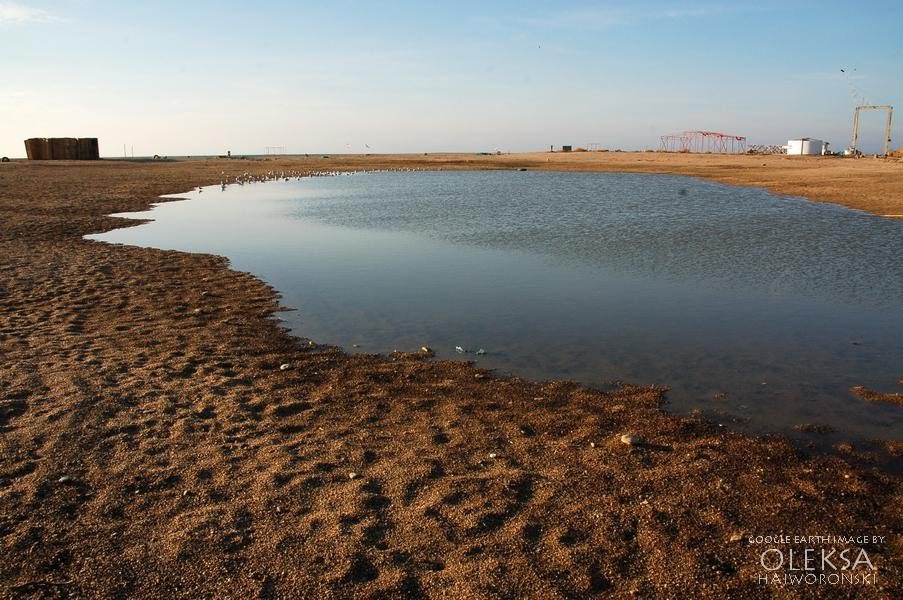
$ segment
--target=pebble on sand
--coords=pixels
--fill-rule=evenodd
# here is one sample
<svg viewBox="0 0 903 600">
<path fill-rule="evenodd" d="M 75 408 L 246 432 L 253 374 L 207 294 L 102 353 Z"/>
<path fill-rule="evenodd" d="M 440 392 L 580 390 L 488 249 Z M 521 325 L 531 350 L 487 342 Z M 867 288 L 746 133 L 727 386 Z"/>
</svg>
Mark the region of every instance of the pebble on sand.
<svg viewBox="0 0 903 600">
<path fill-rule="evenodd" d="M 73 481 L 71 477 L 67 475 L 64 475 L 57 480 L 58 483 L 63 484 L 67 484 L 72 482 Z"/>
<path fill-rule="evenodd" d="M 354 472 L 349 472 L 348 474 L 348 478 L 352 480 L 357 478 L 358 477 L 358 473 Z"/>
<path fill-rule="evenodd" d="M 620 437 L 620 441 L 625 444 L 630 445 L 637 445 L 641 442 L 640 438 L 634 435 L 629 434 L 625 434 Z"/>
<path fill-rule="evenodd" d="M 282 371 L 285 371 L 290 369 L 291 367 L 291 365 L 287 363 L 283 363 L 285 364 L 281 364 L 279 368 L 281 372 Z"/>
</svg>

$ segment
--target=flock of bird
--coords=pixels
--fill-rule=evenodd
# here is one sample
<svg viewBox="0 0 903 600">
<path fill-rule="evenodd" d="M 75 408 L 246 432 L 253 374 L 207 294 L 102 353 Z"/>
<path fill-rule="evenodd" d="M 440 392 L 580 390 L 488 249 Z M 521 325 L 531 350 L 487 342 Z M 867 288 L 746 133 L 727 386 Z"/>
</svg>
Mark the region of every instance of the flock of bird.
<svg viewBox="0 0 903 600">
<path fill-rule="evenodd" d="M 287 182 L 293 179 L 298 180 L 308 177 L 323 177 L 344 176 L 361 173 L 398 172 L 410 172 L 423 170 L 408 168 L 398 168 L 396 169 L 384 169 L 361 171 L 308 171 L 302 172 L 293 170 L 287 171 L 269 171 L 264 174 L 245 172 L 232 178 L 226 178 L 225 170 L 221 172 L 221 190 L 225 190 L 227 185 L 234 184 L 242 185 L 249 183 L 276 181 L 283 180 Z M 198 185 L 198 191 L 202 193 L 203 187 Z"/>
</svg>

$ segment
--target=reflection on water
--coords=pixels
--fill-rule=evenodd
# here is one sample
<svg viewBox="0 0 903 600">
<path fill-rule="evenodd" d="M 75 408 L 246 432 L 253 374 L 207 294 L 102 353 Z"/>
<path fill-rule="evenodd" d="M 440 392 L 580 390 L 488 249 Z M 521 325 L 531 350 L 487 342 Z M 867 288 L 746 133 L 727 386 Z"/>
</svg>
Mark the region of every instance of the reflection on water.
<svg viewBox="0 0 903 600">
<path fill-rule="evenodd" d="M 533 378 L 567 378 L 602 386 L 616 379 L 669 386 L 669 409 L 683 414 L 697 408 L 748 430 L 788 432 L 801 423 L 828 424 L 851 437 L 903 439 L 903 412 L 898 407 L 866 404 L 847 393 L 850 386 L 863 385 L 893 392 L 903 371 L 903 224 L 842 208 L 682 177 L 657 175 L 494 172 L 377 173 L 217 188 L 185 195 L 191 201 L 162 204 L 149 213 L 153 223 L 91 237 L 106 241 L 229 256 L 235 268 L 255 273 L 284 293 L 283 303 L 300 311 L 282 314 L 300 335 L 355 351 L 378 352 L 432 346 L 441 357 L 456 358 L 455 346 L 488 353 L 465 355 L 482 365 Z"/>
</svg>

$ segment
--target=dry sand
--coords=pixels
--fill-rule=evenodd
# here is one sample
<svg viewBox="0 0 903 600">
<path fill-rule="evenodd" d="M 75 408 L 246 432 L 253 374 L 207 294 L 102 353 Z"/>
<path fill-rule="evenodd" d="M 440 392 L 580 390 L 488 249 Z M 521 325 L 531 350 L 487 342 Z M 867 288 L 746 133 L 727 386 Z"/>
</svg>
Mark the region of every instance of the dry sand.
<svg viewBox="0 0 903 600">
<path fill-rule="evenodd" d="M 221 172 L 379 167 L 514 168 L 653 171 L 693 174 L 846 204 L 881 214 L 903 213 L 903 165 L 885 161 L 590 153 L 566 155 L 371 157 L 173 162 L 11 163 L 0 164 L 0 592 L 5 597 L 307 597 L 579 598 L 584 597 L 901 597 L 903 590 L 903 489 L 900 479 L 869 467 L 870 455 L 844 444 L 839 456 L 807 456 L 784 439 L 744 437 L 703 421 L 669 416 L 661 411 L 662 390 L 627 387 L 608 395 L 565 382 L 536 383 L 498 378 L 463 363 L 429 361 L 418 355 L 354 356 L 287 337 L 272 318 L 277 294 L 251 275 L 230 271 L 223 258 L 107 245 L 83 240 L 82 235 L 124 225 L 106 213 L 145 208 L 159 196 L 219 181 Z M 876 586 L 769 587 L 758 584 L 760 546 L 747 544 L 747 535 L 772 533 L 885 535 L 885 542 L 865 547 L 878 572 Z M 636 434 L 644 443 L 630 446 L 619 441 L 622 433 Z"/>
</svg>

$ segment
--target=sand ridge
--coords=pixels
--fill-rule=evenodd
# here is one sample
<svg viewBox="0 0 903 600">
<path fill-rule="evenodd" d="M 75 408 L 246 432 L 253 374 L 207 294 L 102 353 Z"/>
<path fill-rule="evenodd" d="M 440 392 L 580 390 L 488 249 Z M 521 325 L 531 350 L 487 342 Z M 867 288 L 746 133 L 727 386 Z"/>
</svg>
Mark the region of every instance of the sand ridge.
<svg viewBox="0 0 903 600">
<path fill-rule="evenodd" d="M 277 292 L 248 274 L 231 271 L 222 257 L 104 245 L 80 237 L 124 224 L 110 212 L 143 209 L 159 197 L 251 170 L 419 167 L 475 168 L 464 155 L 452 158 L 368 157 L 174 162 L 4 163 L 0 168 L 0 590 L 8 597 L 337 597 L 566 598 L 581 597 L 836 597 L 837 588 L 767 588 L 757 583 L 759 549 L 747 542 L 748 535 L 787 532 L 880 535 L 887 541 L 867 548 L 880 573 L 876 586 L 854 589 L 862 597 L 892 597 L 903 592 L 903 489 L 898 478 L 867 467 L 869 455 L 849 446 L 848 457 L 806 456 L 783 439 L 742 436 L 701 420 L 672 417 L 660 411 L 664 390 L 627 386 L 608 394 L 564 382 L 534 383 L 495 376 L 465 363 L 425 360 L 421 354 L 353 355 L 287 336 L 279 327 Z M 534 168 L 544 156 L 514 156 L 475 164 L 479 168 Z M 639 437 L 641 445 L 621 443 L 624 432 Z"/>
</svg>

